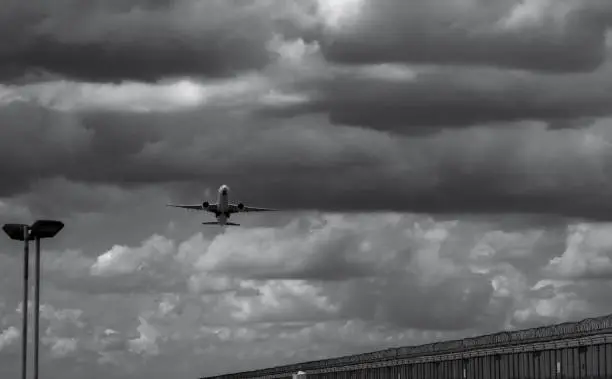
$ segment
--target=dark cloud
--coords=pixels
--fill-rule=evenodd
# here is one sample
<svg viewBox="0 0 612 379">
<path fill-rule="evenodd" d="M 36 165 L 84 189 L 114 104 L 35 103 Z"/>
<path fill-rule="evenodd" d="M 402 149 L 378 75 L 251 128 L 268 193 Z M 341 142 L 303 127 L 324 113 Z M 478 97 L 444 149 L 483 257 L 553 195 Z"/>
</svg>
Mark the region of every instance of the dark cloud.
<svg viewBox="0 0 612 379">
<path fill-rule="evenodd" d="M 79 157 L 86 153 L 93 136 L 89 130 L 85 129 L 73 115 L 60 113 L 19 101 L 0 108 L 0 121 L 4 126 L 0 132 L 0 159 L 3 163 L 0 170 L 3 184 L 0 189 L 0 196 L 23 191 L 28 187 L 31 181 L 37 178 L 60 175 L 62 171 L 69 172 L 79 161 Z"/>
<path fill-rule="evenodd" d="M 261 2 L 191 1 L 146 0 L 81 3 L 68 0 L 62 0 L 47 4 L 18 4 L 14 2 L 3 2 L 0 17 L 0 32 L 11 37 L 11 43 L 0 48 L 0 78 L 7 80 L 39 72 L 48 72 L 87 81 L 115 81 L 130 80 L 156 81 L 165 77 L 186 76 L 230 76 L 240 71 L 261 68 L 268 62 L 269 54 L 265 45 L 275 32 L 269 15 L 282 13 L 283 5 L 265 4 Z"/>
<path fill-rule="evenodd" d="M 357 11 L 357 19 L 332 31 L 322 27 L 323 19 L 330 16 L 315 8 L 314 1 L 252 1 L 248 2 L 175 0 L 141 0 L 83 3 L 63 0 L 51 3 L 34 5 L 6 2 L 0 15 L 1 33 L 12 36 L 11 43 L 0 48 L 0 78 L 7 80 L 55 75 L 90 81 L 112 81 L 133 80 L 156 81 L 165 77 L 186 76 L 228 77 L 240 71 L 262 69 L 272 58 L 266 44 L 277 34 L 321 43 L 325 57 L 331 61 L 351 64 L 401 62 L 490 66 L 558 72 L 593 70 L 606 59 L 605 32 L 610 23 L 612 11 L 605 0 L 576 3 L 561 2 L 545 4 L 541 12 L 543 19 L 511 31 L 498 25 L 510 12 L 515 3 L 503 0 L 494 2 L 454 5 L 445 0 L 431 2 L 387 0 L 356 5 L 357 9 L 344 9 L 339 12 Z"/>
<path fill-rule="evenodd" d="M 491 66 L 552 72 L 591 71 L 603 62 L 606 55 L 605 34 L 612 22 L 612 6 L 607 0 L 563 1 L 531 1 L 519 2 L 503 0 L 491 1 L 454 2 L 446 0 L 423 1 L 387 0 L 365 0 L 354 19 L 347 21 L 345 27 L 325 33 L 323 48 L 325 56 L 332 61 L 349 64 L 396 62 Z M 519 7 L 525 8 L 516 15 L 524 19 L 511 26 L 504 26 L 505 20 Z"/>
<path fill-rule="evenodd" d="M 326 125 L 323 119 L 306 117 L 263 126 L 264 121 L 208 109 L 178 113 L 117 114 L 106 120 L 101 113 L 94 117 L 49 111 L 29 105 L 15 103 L 2 109 L 5 121 L 0 132 L 1 140 L 6 146 L 1 151 L 4 160 L 14 164 L 2 166 L 3 185 L 0 192 L 9 197 L 24 192 L 44 178 L 63 177 L 71 181 L 119 186 L 130 190 L 149 185 L 166 185 L 159 190 L 176 188 L 165 200 L 179 202 L 201 202 L 206 188 L 213 191 L 222 183 L 230 184 L 235 200 L 259 206 L 279 207 L 288 210 L 359 211 L 398 211 L 449 214 L 469 213 L 480 214 L 542 214 L 598 220 L 609 220 L 610 163 L 609 120 L 602 119 L 588 128 L 551 130 L 536 123 L 511 124 L 445 132 L 432 136 L 416 138 L 397 138 L 370 130 Z M 74 198 L 81 210 L 93 211 L 106 204 L 94 196 L 88 209 L 86 192 L 82 188 L 82 199 Z M 48 212 L 53 209 L 52 192 L 39 191 Z M 68 198 L 60 204 L 70 208 Z"/>
<path fill-rule="evenodd" d="M 365 78 L 357 73 L 337 75 L 320 81 L 308 81 L 303 84 L 303 88 L 312 94 L 311 100 L 305 103 L 281 108 L 262 108 L 262 114 L 286 117 L 313 112 L 328 114 L 332 123 L 368 127 L 410 135 L 421 135 L 433 133 L 442 129 L 457 128 L 486 123 L 528 120 L 540 120 L 548 122 L 555 129 L 580 127 L 594 118 L 611 115 L 612 103 L 607 93 L 612 89 L 610 78 L 610 69 L 607 65 L 599 71 L 588 74 L 551 75 L 547 76 L 524 72 L 511 72 L 494 69 L 454 68 L 415 69 L 415 78 L 397 81 Z"/>
</svg>

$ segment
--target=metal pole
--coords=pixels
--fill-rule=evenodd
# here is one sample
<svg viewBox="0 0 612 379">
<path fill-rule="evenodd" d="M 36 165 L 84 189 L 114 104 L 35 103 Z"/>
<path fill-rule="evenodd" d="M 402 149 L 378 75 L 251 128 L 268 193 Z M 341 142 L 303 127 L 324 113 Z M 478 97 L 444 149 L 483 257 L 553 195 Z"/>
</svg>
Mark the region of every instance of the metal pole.
<svg viewBox="0 0 612 379">
<path fill-rule="evenodd" d="M 24 249 L 23 268 L 24 272 L 23 283 L 23 292 L 22 315 L 22 353 L 21 351 L 22 358 L 22 379 L 26 379 L 27 351 L 28 313 L 28 295 L 29 285 L 28 281 L 29 277 L 29 228 L 26 226 L 23 227 L 24 237 Z"/>
<path fill-rule="evenodd" d="M 36 246 L 35 269 L 35 307 L 34 330 L 35 338 L 34 345 L 34 379 L 38 379 L 39 363 L 39 319 L 40 297 L 40 238 L 36 237 Z"/>
</svg>

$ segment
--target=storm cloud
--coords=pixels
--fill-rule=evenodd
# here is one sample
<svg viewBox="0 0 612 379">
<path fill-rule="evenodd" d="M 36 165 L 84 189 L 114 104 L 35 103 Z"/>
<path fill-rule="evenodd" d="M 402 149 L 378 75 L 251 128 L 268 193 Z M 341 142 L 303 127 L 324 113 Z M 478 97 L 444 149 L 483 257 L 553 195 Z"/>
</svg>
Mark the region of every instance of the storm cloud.
<svg viewBox="0 0 612 379">
<path fill-rule="evenodd" d="M 453 2 L 446 0 L 425 1 L 421 0 L 363 0 L 351 16 L 347 16 L 346 27 L 324 33 L 323 43 L 325 56 L 331 61 L 351 64 L 386 63 L 433 64 L 471 66 L 488 66 L 558 73 L 563 72 L 591 71 L 603 63 L 606 57 L 606 32 L 612 24 L 612 5 L 604 0 L 575 1 L 571 0 L 553 1 L 531 0 L 519 2 L 506 0 Z"/>
<path fill-rule="evenodd" d="M 341 75 L 303 83 L 304 90 L 311 94 L 310 101 L 281 108 L 264 107 L 259 111 L 265 116 L 287 117 L 314 112 L 326 114 L 333 123 L 344 125 L 364 126 L 405 135 L 419 135 L 430 134 L 445 129 L 453 129 L 485 124 L 534 120 L 546 122 L 554 126 L 573 121 L 578 126 L 582 120 L 609 116 L 612 112 L 612 104 L 608 95 L 612 87 L 612 72 L 607 65 L 592 73 L 542 75 L 528 72 L 452 67 L 416 68 L 405 67 L 407 78 L 395 81 L 364 77 L 354 73 Z"/>
<path fill-rule="evenodd" d="M 269 18 L 272 13 L 283 19 L 283 9 L 289 7 L 279 2 L 257 1 L 253 2 L 170 0 L 145 0 L 78 3 L 70 0 L 63 0 L 50 3 L 24 4 L 12 2 L 4 2 L 0 20 L 2 35 L 11 36 L 11 43 L 0 48 L 0 79 L 22 79 L 48 74 L 80 80 L 103 82 L 119 82 L 123 80 L 155 81 L 167 77 L 201 76 L 208 77 L 231 76 L 241 71 L 259 69 L 268 62 L 270 53 L 266 48 L 266 43 L 273 36 L 275 22 Z"/>
<path fill-rule="evenodd" d="M 2 187 L 4 195 L 19 195 L 41 180 L 59 177 L 76 182 L 112 185 L 128 188 L 179 183 L 191 186 L 191 190 L 183 193 L 178 186 L 171 196 L 177 201 L 201 202 L 203 188 L 225 182 L 236 188 L 240 200 L 295 210 L 349 211 L 393 211 L 448 214 L 467 213 L 527 213 L 596 220 L 609 220 L 610 209 L 605 204 L 611 185 L 609 120 L 604 119 L 582 129 L 548 129 L 544 123 L 526 122 L 450 131 L 420 138 L 396 137 L 366 129 L 329 125 L 322 117 L 303 117 L 265 126 L 244 116 L 227 116 L 223 111 L 206 109 L 159 114 L 99 113 L 67 114 L 21 103 L 13 103 L 3 109 L 5 116 L 2 141 L 8 144 L 2 151 L 4 159 L 15 163 L 4 166 L 2 174 L 8 179 Z M 31 120 L 24 128 L 22 120 Z"/>
</svg>

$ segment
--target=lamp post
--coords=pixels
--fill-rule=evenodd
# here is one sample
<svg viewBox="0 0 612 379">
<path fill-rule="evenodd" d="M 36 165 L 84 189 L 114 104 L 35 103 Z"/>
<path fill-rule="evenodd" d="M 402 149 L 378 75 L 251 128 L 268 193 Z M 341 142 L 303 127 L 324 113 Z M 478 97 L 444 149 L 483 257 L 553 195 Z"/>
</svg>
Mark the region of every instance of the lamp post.
<svg viewBox="0 0 612 379">
<path fill-rule="evenodd" d="M 39 326 L 40 288 L 40 239 L 47 238 L 52 238 L 63 229 L 64 225 L 62 222 L 54 220 L 38 220 L 30 226 L 23 224 L 5 224 L 3 227 L 4 232 L 12 239 L 24 242 L 24 252 L 23 265 L 24 263 L 22 318 L 22 360 L 21 375 L 22 379 L 26 379 L 27 351 L 27 319 L 28 317 L 27 310 L 29 282 L 29 241 L 36 240 L 35 275 L 35 305 L 34 332 L 35 336 L 34 361 L 34 379 L 38 379 Z"/>
<path fill-rule="evenodd" d="M 38 379 L 39 359 L 39 324 L 40 292 L 40 240 L 45 238 L 49 239 L 54 237 L 63 229 L 64 225 L 61 221 L 51 220 L 37 220 L 30 228 L 30 238 L 35 239 L 36 243 L 35 272 L 35 307 L 34 330 L 35 335 L 34 362 L 34 379 Z"/>
<path fill-rule="evenodd" d="M 23 288 L 22 311 L 22 339 L 21 362 L 21 378 L 26 379 L 27 347 L 27 327 L 28 329 L 27 320 L 28 316 L 27 312 L 28 296 L 29 247 L 29 229 L 28 225 L 20 224 L 5 224 L 3 227 L 4 232 L 13 240 L 24 241 L 23 268 Z"/>
</svg>

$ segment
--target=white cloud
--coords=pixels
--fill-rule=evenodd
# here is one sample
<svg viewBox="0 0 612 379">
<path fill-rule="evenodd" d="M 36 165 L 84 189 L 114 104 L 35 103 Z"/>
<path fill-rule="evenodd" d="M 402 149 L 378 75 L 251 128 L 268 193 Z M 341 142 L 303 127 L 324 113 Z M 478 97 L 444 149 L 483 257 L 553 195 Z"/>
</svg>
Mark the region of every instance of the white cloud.
<svg viewBox="0 0 612 379">
<path fill-rule="evenodd" d="M 120 376 L 148 370 L 160 377 L 169 371 L 194 376 L 221 371 L 231 371 L 372 350 L 385 347 L 421 343 L 499 330 L 574 319 L 601 309 L 597 297 L 584 297 L 568 280 L 542 281 L 538 270 L 547 267 L 563 250 L 542 251 L 548 232 L 545 228 L 505 231 L 479 221 L 438 221 L 426 216 L 392 214 L 370 215 L 301 215 L 282 227 L 229 229 L 209 236 L 199 232 L 179 241 L 157 234 L 134 246 L 117 245 L 88 258 L 78 251 L 48 254 L 44 277 L 48 287 L 45 301 L 59 301 L 58 306 L 43 305 L 44 346 L 50 359 L 78 359 L 91 365 L 92 370 L 113 370 Z M 592 224 L 568 228 L 568 250 L 577 231 L 590 230 L 591 246 L 604 246 L 607 233 Z M 73 282 L 66 282 L 65 273 L 72 272 Z"/>
<path fill-rule="evenodd" d="M 43 343 L 48 341 L 52 343 L 51 349 L 51 353 L 54 358 L 62 358 L 67 356 L 73 353 L 77 350 L 77 340 L 73 338 L 57 338 L 49 339 L 43 338 Z"/>
<path fill-rule="evenodd" d="M 137 329 L 139 337 L 128 341 L 129 350 L 138 354 L 153 356 L 159 354 L 159 348 L 156 342 L 159 335 L 158 331 L 154 327 L 149 324 L 145 318 L 139 316 L 140 324 Z"/>
<path fill-rule="evenodd" d="M 254 74 L 247 74 L 232 79 L 204 82 L 185 78 L 177 80 L 167 81 L 152 84 L 126 81 L 119 84 L 107 84 L 80 82 L 56 81 L 41 82 L 19 86 L 0 86 L 0 92 L 6 94 L 2 103 L 7 103 L 18 99 L 31 100 L 51 108 L 64 111 L 81 110 L 108 110 L 142 112 L 183 110 L 208 105 L 230 105 L 250 97 L 267 88 L 264 78 Z"/>
<path fill-rule="evenodd" d="M 364 0 L 317 0 L 318 7 L 319 11 L 318 15 L 323 21 L 325 26 L 333 30 L 340 30 L 349 27 L 359 19 L 364 5 Z"/>
<path fill-rule="evenodd" d="M 20 336 L 20 332 L 19 331 L 16 327 L 12 326 L 0 332 L 0 351 L 1 351 L 12 344 L 18 340 Z"/>
<path fill-rule="evenodd" d="M 583 317 L 588 314 L 588 309 L 592 306 L 587 299 L 583 299 L 578 296 L 568 287 L 568 283 L 546 280 L 541 280 L 531 289 L 532 291 L 547 290 L 543 295 L 539 295 L 527 301 L 522 308 L 517 309 L 514 313 L 517 325 L 526 327 L 543 324 L 555 323 L 564 320 L 576 320 Z"/>
<path fill-rule="evenodd" d="M 143 270 L 147 270 L 147 265 L 156 265 L 165 264 L 173 258 L 174 248 L 172 241 L 166 240 L 163 236 L 155 235 L 148 240 L 143 242 L 142 247 L 135 249 L 131 249 L 124 246 L 115 245 L 110 250 L 99 256 L 96 261 L 91 267 L 91 275 L 108 276 L 122 274 L 131 274 Z"/>
<path fill-rule="evenodd" d="M 532 27 L 541 27 L 547 22 L 551 21 L 560 26 L 569 12 L 579 5 L 580 1 L 572 0 L 528 0 L 517 2 L 508 15 L 500 21 L 500 25 L 508 29 L 520 29 Z"/>
<path fill-rule="evenodd" d="M 583 223 L 569 226 L 568 229 L 566 248 L 561 254 L 550 261 L 548 265 L 544 270 L 544 273 L 557 279 L 562 278 L 569 279 L 608 278 L 612 276 L 612 257 L 609 252 L 612 251 L 612 225 L 605 223 L 596 225 Z"/>
<path fill-rule="evenodd" d="M 409 82 L 417 77 L 417 70 L 414 69 L 406 65 L 392 64 L 385 63 L 387 64 L 382 64 L 358 66 L 355 71 L 365 78 L 378 79 L 393 82 Z"/>
</svg>

